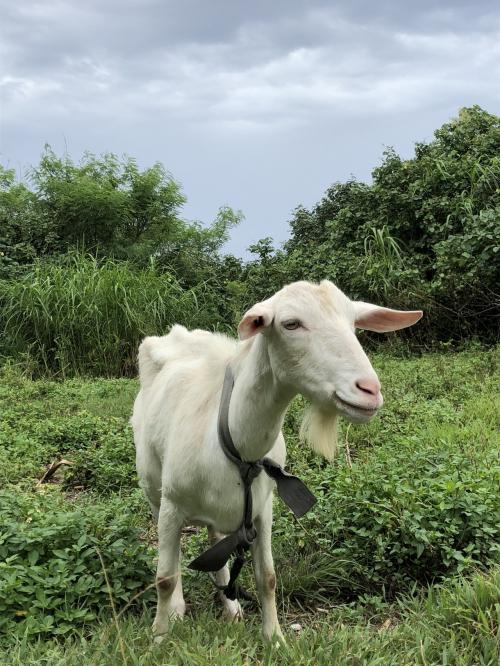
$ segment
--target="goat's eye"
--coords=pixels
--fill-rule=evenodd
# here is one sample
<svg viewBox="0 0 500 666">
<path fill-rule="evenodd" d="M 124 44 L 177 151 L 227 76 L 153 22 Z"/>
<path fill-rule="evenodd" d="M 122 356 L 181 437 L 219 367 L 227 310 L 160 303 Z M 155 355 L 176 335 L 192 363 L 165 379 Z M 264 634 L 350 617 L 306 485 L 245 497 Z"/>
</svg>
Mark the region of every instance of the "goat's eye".
<svg viewBox="0 0 500 666">
<path fill-rule="evenodd" d="M 289 320 L 282 323 L 283 327 L 288 330 L 294 330 L 300 327 L 300 325 L 301 325 L 299 320 Z"/>
</svg>

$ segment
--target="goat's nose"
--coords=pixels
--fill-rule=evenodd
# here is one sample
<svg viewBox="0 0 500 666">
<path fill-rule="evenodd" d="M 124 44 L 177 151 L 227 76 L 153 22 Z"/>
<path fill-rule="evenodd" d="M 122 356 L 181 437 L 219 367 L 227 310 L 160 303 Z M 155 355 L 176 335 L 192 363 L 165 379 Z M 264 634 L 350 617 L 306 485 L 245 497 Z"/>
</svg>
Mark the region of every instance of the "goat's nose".
<svg viewBox="0 0 500 666">
<path fill-rule="evenodd" d="M 366 394 L 377 396 L 380 392 L 381 387 L 380 383 L 378 379 L 368 378 L 363 378 L 355 382 L 356 388 Z"/>
</svg>

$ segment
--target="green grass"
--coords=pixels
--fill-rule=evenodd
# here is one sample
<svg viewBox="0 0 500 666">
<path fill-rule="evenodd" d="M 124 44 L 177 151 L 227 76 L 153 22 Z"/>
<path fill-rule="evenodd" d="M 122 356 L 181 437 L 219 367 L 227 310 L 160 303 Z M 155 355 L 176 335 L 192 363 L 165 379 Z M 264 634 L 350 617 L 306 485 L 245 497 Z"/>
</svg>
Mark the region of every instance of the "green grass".
<svg viewBox="0 0 500 666">
<path fill-rule="evenodd" d="M 155 532 L 136 484 L 132 439 L 128 420 L 137 387 L 136 380 L 112 379 L 29 380 L 7 366 L 0 378 L 0 480 L 3 524 L 0 528 L 0 646 L 0 664 L 248 664 L 497 664 L 500 603 L 499 541 L 500 503 L 498 350 L 435 354 L 405 360 L 378 354 L 372 359 L 383 383 L 386 403 L 381 416 L 362 428 L 342 425 L 340 450 L 333 464 L 324 462 L 299 443 L 296 436 L 304 403 L 296 400 L 286 421 L 290 468 L 304 479 L 319 498 L 315 509 L 298 524 L 278 501 L 272 540 L 278 576 L 278 608 L 289 646 L 279 651 L 261 645 L 259 609 L 248 606 L 244 625 L 227 625 L 219 620 L 213 590 L 205 576 L 185 571 L 185 594 L 191 611 L 183 624 L 176 624 L 164 645 L 153 647 L 150 632 L 155 597 L 150 593 L 121 615 L 117 626 L 112 620 L 108 591 L 95 548 L 99 549 L 109 570 L 117 613 L 125 609 L 132 595 L 153 577 Z M 74 464 L 60 469 L 51 483 L 39 487 L 36 483 L 50 463 L 63 457 Z M 184 562 L 202 548 L 203 532 L 184 539 Z M 254 584 L 247 568 L 243 577 L 251 590 Z M 289 627 L 298 621 L 303 629 L 298 635 Z"/>
<path fill-rule="evenodd" d="M 214 613 L 201 612 L 175 623 L 168 638 L 159 646 L 152 644 L 150 628 L 152 618 L 148 612 L 140 616 L 100 623 L 91 630 L 63 643 L 55 641 L 26 642 L 21 639 L 3 656 L 2 663 L 6 666 L 28 666 L 42 664 L 68 666 L 86 664 L 129 665 L 181 664 L 186 666 L 212 664 L 279 664 L 396 666 L 452 664 L 458 666 L 496 666 L 500 657 L 500 569 L 494 569 L 487 575 L 477 573 L 468 580 L 453 581 L 446 585 L 432 588 L 428 595 L 394 605 L 371 617 L 362 612 L 340 606 L 323 614 L 285 617 L 284 626 L 287 646 L 278 648 L 262 644 L 257 616 L 250 616 L 245 623 L 229 624 L 216 618 Z M 302 630 L 298 633 L 291 628 L 292 621 L 301 623 Z"/>
</svg>

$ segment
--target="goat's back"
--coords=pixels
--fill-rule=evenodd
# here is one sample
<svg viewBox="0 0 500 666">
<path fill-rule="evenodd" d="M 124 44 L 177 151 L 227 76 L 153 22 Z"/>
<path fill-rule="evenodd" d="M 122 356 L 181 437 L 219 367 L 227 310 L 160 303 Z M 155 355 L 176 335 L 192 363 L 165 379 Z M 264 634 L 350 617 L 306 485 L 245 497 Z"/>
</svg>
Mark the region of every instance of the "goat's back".
<svg viewBox="0 0 500 666">
<path fill-rule="evenodd" d="M 145 338 L 139 349 L 139 372 L 141 388 L 135 402 L 131 421 L 137 446 L 146 447 L 151 445 L 162 449 L 172 437 L 189 449 L 191 442 L 196 449 L 217 412 L 226 364 L 235 356 L 238 342 L 226 336 L 199 330 L 190 331 L 176 324 L 167 336 Z"/>
<path fill-rule="evenodd" d="M 238 343 L 227 336 L 198 329 L 189 331 L 184 327 L 179 325 L 174 325 L 169 334 L 161 337 L 155 336 L 146 337 L 140 345 L 138 357 L 141 388 L 148 389 L 160 372 L 177 369 L 197 367 L 203 374 L 200 378 L 204 388 L 209 391 L 211 382 L 216 386 L 220 383 L 220 377 L 223 376 L 225 365 L 234 354 Z"/>
</svg>

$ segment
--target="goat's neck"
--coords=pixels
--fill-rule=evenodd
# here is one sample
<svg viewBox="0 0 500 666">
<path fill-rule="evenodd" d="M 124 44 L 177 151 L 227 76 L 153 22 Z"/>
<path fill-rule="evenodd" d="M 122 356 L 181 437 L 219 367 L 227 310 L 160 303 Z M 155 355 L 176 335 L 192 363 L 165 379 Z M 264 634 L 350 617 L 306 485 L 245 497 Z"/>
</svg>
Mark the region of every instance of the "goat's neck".
<svg viewBox="0 0 500 666">
<path fill-rule="evenodd" d="M 258 335 L 247 354 L 234 365 L 235 381 L 229 408 L 229 428 L 235 445 L 243 460 L 254 461 L 265 456 L 273 446 L 280 432 L 287 407 L 294 394 L 289 388 L 282 386 L 274 375 L 270 364 L 266 341 L 263 336 Z"/>
</svg>

